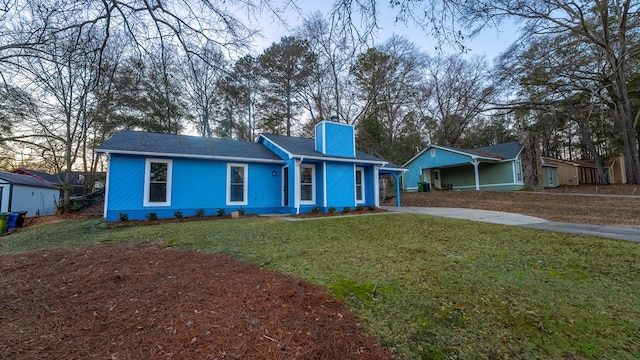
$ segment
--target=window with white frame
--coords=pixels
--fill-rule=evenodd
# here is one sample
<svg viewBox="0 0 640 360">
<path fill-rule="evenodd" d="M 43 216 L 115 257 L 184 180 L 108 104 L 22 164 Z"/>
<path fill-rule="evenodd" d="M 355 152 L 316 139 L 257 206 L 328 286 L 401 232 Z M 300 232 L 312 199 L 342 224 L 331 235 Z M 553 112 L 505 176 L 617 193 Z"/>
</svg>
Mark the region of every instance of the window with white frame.
<svg viewBox="0 0 640 360">
<path fill-rule="evenodd" d="M 248 189 L 247 180 L 248 179 L 247 172 L 247 164 L 228 164 L 227 169 L 227 205 L 247 205 L 247 193 Z"/>
<path fill-rule="evenodd" d="M 300 197 L 301 203 L 308 204 L 315 204 L 315 165 L 311 164 L 306 164 L 304 165 L 300 165 Z"/>
<path fill-rule="evenodd" d="M 519 161 L 515 161 L 515 168 L 516 182 L 521 182 L 523 181 L 522 170 L 522 165 L 521 161 L 517 160 Z"/>
<path fill-rule="evenodd" d="M 355 178 L 356 202 L 359 203 L 364 203 L 365 196 L 364 191 L 364 168 L 362 168 L 358 167 L 357 169 L 356 167 Z"/>
<path fill-rule="evenodd" d="M 161 159 L 146 159 L 145 170 L 144 197 L 144 206 L 171 206 L 171 184 L 172 162 L 171 160 Z"/>
</svg>

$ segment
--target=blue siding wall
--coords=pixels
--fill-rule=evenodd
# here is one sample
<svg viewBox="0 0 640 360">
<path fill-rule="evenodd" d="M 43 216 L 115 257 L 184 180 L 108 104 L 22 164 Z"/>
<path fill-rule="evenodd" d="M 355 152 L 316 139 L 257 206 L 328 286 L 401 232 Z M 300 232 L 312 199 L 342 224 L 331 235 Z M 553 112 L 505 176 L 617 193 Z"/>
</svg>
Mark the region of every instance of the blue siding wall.
<svg viewBox="0 0 640 360">
<path fill-rule="evenodd" d="M 204 209 L 207 215 L 215 215 L 220 207 L 227 212 L 236 211 L 240 206 L 226 206 L 226 195 L 227 163 L 222 161 L 213 161 L 193 159 L 173 159 L 172 178 L 171 206 L 143 207 L 144 189 L 145 157 L 123 156 L 111 155 L 107 221 L 118 221 L 120 212 L 126 213 L 131 220 L 142 219 L 150 212 L 155 212 L 161 218 L 170 218 L 175 216 L 175 211 L 181 211 L 184 216 L 192 216 L 200 209 Z M 243 206 L 247 213 L 283 212 L 281 205 L 281 193 L 277 190 L 281 188 L 281 164 L 250 163 L 248 167 L 248 188 L 247 205 Z M 275 177 L 272 171 L 276 171 Z"/>
<path fill-rule="evenodd" d="M 324 153 L 323 145 L 324 131 L 324 122 L 315 125 L 315 150 L 319 152 Z"/>
<path fill-rule="evenodd" d="M 336 210 L 341 211 L 346 205 L 353 209 L 355 206 L 355 178 L 354 165 L 349 163 L 332 163 L 328 162 L 326 167 L 327 175 L 327 180 L 331 186 L 327 188 L 327 207 L 335 206 Z"/>
<path fill-rule="evenodd" d="M 428 149 L 417 158 L 412 161 L 408 166 L 408 170 L 410 170 L 403 175 L 403 185 L 405 189 L 418 188 L 418 182 L 421 181 L 421 169 L 430 168 L 436 168 L 469 163 L 473 160 L 470 156 L 457 153 L 440 149 L 433 148 L 435 150 L 435 156 L 432 156 L 431 149 Z"/>
<path fill-rule="evenodd" d="M 317 163 L 316 166 L 316 192 L 315 196 L 316 202 L 316 206 L 323 207 L 324 195 L 324 189 L 326 185 L 324 182 L 324 170 L 323 163 Z"/>
<path fill-rule="evenodd" d="M 369 166 L 364 168 L 365 177 L 364 181 L 365 191 L 365 200 L 364 205 L 370 205 L 375 204 L 375 198 L 379 195 L 375 191 L 375 184 L 378 180 L 374 178 L 374 166 Z"/>
<path fill-rule="evenodd" d="M 120 212 L 127 213 L 130 219 L 133 219 L 131 211 L 138 211 L 142 210 L 144 185 L 145 158 L 139 157 L 127 157 L 111 155 L 109 166 L 109 171 L 108 196 L 107 202 L 108 206 L 107 219 L 109 221 L 117 220 Z"/>
<path fill-rule="evenodd" d="M 322 147 L 318 147 L 318 138 L 326 140 L 324 155 L 346 157 L 355 157 L 355 146 L 354 129 L 351 125 L 325 121 L 316 125 L 316 146 L 318 151 L 321 151 Z"/>
</svg>

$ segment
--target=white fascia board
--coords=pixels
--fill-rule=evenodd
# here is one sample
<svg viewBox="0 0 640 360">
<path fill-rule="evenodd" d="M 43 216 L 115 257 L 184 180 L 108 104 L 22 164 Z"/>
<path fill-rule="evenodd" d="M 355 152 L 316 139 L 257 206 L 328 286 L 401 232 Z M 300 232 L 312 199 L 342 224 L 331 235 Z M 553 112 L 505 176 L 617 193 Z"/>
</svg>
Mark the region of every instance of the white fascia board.
<svg viewBox="0 0 640 360">
<path fill-rule="evenodd" d="M 327 120 L 323 120 L 318 123 L 318 124 L 329 123 L 336 123 L 342 126 L 347 126 L 351 127 L 355 129 L 355 125 L 353 124 L 343 123 L 339 122 L 335 122 Z"/>
<path fill-rule="evenodd" d="M 518 158 L 523 151 L 524 150 L 524 146 L 523 146 L 513 159 L 514 159 L 514 160 Z"/>
<path fill-rule="evenodd" d="M 99 153 L 104 153 L 108 155 L 114 154 L 147 156 L 158 157 L 169 157 L 182 158 L 201 159 L 205 159 L 227 161 L 240 162 L 263 163 L 283 164 L 285 160 L 277 160 L 254 158 L 231 157 L 223 156 L 200 155 L 192 154 L 163 153 L 119 150 L 100 149 L 95 151 Z"/>
<path fill-rule="evenodd" d="M 427 151 L 434 148 L 444 151 L 451 152 L 465 156 L 472 158 L 470 159 L 475 159 L 493 161 L 498 161 L 501 159 L 491 157 L 487 157 L 478 155 L 474 155 L 469 153 L 453 150 L 455 149 L 446 148 L 436 145 L 431 144 L 426 147 L 419 152 L 402 166 L 405 167 L 408 165 Z"/>
<path fill-rule="evenodd" d="M 365 160 L 354 158 L 345 158 L 323 157 L 319 157 L 303 155 L 294 155 L 294 158 L 307 160 L 308 159 L 322 161 L 342 162 L 353 163 L 372 165 L 378 165 L 382 166 L 388 163 L 384 161 L 379 161 Z"/>
<path fill-rule="evenodd" d="M 260 139 L 263 139 L 276 147 L 280 150 L 287 154 L 289 159 L 293 158 L 294 156 L 293 154 L 285 149 L 275 142 L 273 141 L 263 134 L 260 134 L 258 138 L 258 144 L 260 141 Z"/>
<path fill-rule="evenodd" d="M 388 168 L 384 166 L 383 166 L 378 170 L 388 171 L 405 172 L 409 171 L 409 169 L 403 168 Z"/>
</svg>

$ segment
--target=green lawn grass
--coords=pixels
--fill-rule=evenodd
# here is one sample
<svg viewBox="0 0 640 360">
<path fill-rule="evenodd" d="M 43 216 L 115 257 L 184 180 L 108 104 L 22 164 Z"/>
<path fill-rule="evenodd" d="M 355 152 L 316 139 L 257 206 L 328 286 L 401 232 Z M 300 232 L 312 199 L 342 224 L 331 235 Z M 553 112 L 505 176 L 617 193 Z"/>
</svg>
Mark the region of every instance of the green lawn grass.
<svg viewBox="0 0 640 360">
<path fill-rule="evenodd" d="M 640 359 L 640 244 L 636 243 L 577 236 L 512 227 L 408 214 L 386 214 L 344 218 L 328 218 L 296 222 L 259 218 L 171 223 L 149 226 L 125 226 L 108 229 L 100 220 L 70 220 L 60 223 L 33 227 L 4 238 L 4 251 L 9 252 L 121 242 L 157 242 L 160 246 L 175 247 L 204 252 L 222 252 L 319 284 L 349 305 L 363 320 L 363 325 L 385 345 L 404 357 L 413 359 L 476 358 Z"/>
</svg>

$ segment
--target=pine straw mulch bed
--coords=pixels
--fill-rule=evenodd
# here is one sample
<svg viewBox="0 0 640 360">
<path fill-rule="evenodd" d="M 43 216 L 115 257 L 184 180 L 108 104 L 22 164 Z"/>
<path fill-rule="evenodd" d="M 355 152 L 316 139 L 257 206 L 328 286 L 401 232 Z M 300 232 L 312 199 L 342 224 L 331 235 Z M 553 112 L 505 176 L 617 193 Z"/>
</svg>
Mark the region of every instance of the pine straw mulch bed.
<svg viewBox="0 0 640 360">
<path fill-rule="evenodd" d="M 348 310 L 320 288 L 297 279 L 262 269 L 255 265 L 235 260 L 224 255 L 162 249 L 152 244 L 95 247 L 5 255 L 0 256 L 0 359 L 318 359 L 390 359 L 394 356 L 363 331 Z"/>
</svg>

